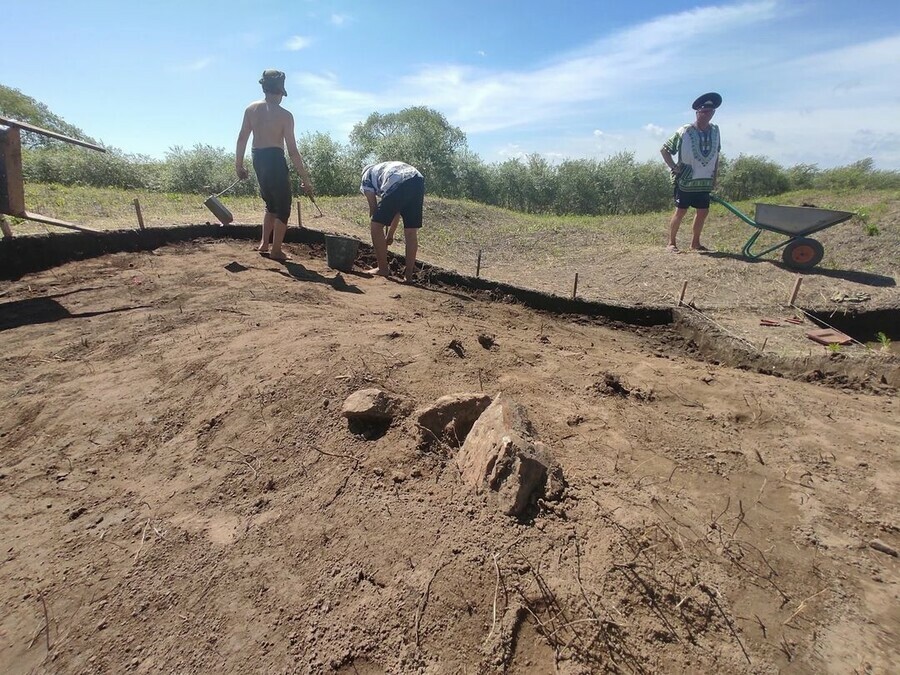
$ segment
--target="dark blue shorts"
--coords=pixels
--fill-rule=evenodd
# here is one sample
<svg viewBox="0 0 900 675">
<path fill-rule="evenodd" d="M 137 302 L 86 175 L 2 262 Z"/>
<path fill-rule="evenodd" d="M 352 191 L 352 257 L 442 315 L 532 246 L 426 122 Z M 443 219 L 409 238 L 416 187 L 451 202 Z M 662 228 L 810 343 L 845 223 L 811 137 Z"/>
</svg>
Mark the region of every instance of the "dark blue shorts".
<svg viewBox="0 0 900 675">
<path fill-rule="evenodd" d="M 709 209 L 710 205 L 710 192 L 684 192 L 675 186 L 674 193 L 674 199 L 676 207 L 680 209 L 686 209 L 692 207 L 696 209 Z"/>
<path fill-rule="evenodd" d="M 415 176 L 404 181 L 396 188 L 381 200 L 371 221 L 387 226 L 389 226 L 398 212 L 402 216 L 404 229 L 416 229 L 421 228 L 423 220 L 423 209 L 425 189 L 424 178 L 420 176 Z"/>
<path fill-rule="evenodd" d="M 283 149 L 276 147 L 254 148 L 252 152 L 252 159 L 260 190 L 260 195 L 265 202 L 267 213 L 273 214 L 282 222 L 287 224 L 290 216 L 292 204 L 292 197 L 290 179 Z"/>
</svg>

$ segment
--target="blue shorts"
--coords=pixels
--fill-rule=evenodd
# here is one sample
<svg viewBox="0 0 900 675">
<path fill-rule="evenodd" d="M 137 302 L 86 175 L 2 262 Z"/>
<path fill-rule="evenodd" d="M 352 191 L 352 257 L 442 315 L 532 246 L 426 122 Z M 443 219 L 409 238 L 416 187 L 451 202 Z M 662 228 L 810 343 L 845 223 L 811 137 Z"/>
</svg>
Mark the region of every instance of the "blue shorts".
<svg viewBox="0 0 900 675">
<path fill-rule="evenodd" d="M 710 192 L 686 192 L 682 191 L 677 187 L 674 188 L 674 199 L 676 207 L 680 209 L 686 209 L 692 207 L 696 209 L 709 209 L 710 205 Z"/>
<path fill-rule="evenodd" d="M 415 176 L 404 181 L 381 200 L 372 218 L 373 222 L 386 226 L 390 225 L 394 218 L 398 213 L 402 216 L 404 229 L 416 229 L 421 228 L 423 219 L 423 209 L 425 189 L 424 178 L 420 176 Z"/>
</svg>

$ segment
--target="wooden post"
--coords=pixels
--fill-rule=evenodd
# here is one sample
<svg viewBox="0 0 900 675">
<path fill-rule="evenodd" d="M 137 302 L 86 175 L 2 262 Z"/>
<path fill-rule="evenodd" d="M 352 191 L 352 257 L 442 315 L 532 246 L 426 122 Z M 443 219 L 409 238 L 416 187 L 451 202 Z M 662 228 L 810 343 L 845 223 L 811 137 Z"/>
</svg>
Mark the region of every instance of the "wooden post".
<svg viewBox="0 0 900 675">
<path fill-rule="evenodd" d="M 2 233 L 4 238 L 12 238 L 13 234 L 9 225 L 5 218 L 0 214 L 0 230 Z"/>
<path fill-rule="evenodd" d="M 298 199 L 296 204 L 297 208 L 297 215 L 298 227 L 303 227 L 302 222 L 301 204 L 301 200 L 299 199 Z"/>
<path fill-rule="evenodd" d="M 143 230 L 145 229 L 144 221 L 142 215 L 141 207 L 138 198 L 133 199 L 133 203 L 136 213 L 139 226 L 140 229 Z"/>
<path fill-rule="evenodd" d="M 790 296 L 789 302 L 789 306 L 793 307 L 799 291 L 801 285 L 802 279 L 802 275 L 797 275 L 797 277 Z"/>
<path fill-rule="evenodd" d="M 677 306 L 682 306 L 688 282 L 684 281 L 681 289 L 678 301 Z"/>
<path fill-rule="evenodd" d="M 0 212 L 19 217 L 24 217 L 25 211 L 24 186 L 22 172 L 22 165 L 20 132 L 18 128 L 13 127 L 5 130 L 0 130 L 0 160 L 3 164 L 1 172 L 5 179 L 5 189 L 0 190 Z"/>
<path fill-rule="evenodd" d="M 480 278 L 480 271 L 481 263 L 482 251 L 483 250 L 479 249 L 477 259 L 476 274 L 476 278 Z"/>
<path fill-rule="evenodd" d="M 572 294 L 572 298 L 573 300 L 576 298 L 578 282 L 578 273 L 576 272 L 575 274 Z"/>
</svg>

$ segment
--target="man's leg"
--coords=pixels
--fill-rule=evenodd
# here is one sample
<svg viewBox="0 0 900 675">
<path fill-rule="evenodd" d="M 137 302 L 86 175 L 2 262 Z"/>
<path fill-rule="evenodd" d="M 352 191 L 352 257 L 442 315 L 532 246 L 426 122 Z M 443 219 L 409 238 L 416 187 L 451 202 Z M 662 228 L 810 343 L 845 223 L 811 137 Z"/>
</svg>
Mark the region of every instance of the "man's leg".
<svg viewBox="0 0 900 675">
<path fill-rule="evenodd" d="M 674 248 L 672 249 L 677 250 L 676 236 L 682 221 L 687 212 L 687 208 L 676 208 L 676 209 L 670 221 L 669 241 L 668 246 Z"/>
<path fill-rule="evenodd" d="M 406 266 L 405 267 L 405 277 L 406 281 L 412 281 L 416 270 L 417 240 L 418 229 L 414 228 L 404 228 Z"/>
<path fill-rule="evenodd" d="M 386 277 L 390 275 L 390 270 L 387 257 L 387 246 L 383 224 L 371 221 L 370 226 L 371 238 L 375 249 L 378 268 L 369 271 Z"/>
<path fill-rule="evenodd" d="M 268 212 L 266 212 L 263 219 L 262 236 L 258 250 L 262 253 L 269 252 L 269 243 L 273 232 L 276 216 Z"/>
<path fill-rule="evenodd" d="M 704 250 L 700 242 L 700 237 L 704 224 L 710 210 L 708 209 L 696 209 L 693 224 L 693 236 L 691 244 L 691 248 L 697 250 Z"/>
<path fill-rule="evenodd" d="M 286 234 L 287 224 L 283 221 L 273 215 L 273 239 L 270 257 L 277 260 L 284 260 L 288 258 L 283 252 L 281 247 Z"/>
</svg>

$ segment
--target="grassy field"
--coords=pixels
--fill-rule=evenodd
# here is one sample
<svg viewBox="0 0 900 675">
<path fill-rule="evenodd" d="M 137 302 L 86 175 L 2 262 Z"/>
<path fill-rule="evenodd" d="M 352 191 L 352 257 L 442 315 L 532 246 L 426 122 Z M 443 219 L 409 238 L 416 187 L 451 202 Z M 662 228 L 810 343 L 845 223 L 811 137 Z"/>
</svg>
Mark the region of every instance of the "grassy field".
<svg viewBox="0 0 900 675">
<path fill-rule="evenodd" d="M 468 258 L 480 249 L 488 251 L 494 259 L 530 262 L 541 260 L 564 260 L 577 248 L 586 246 L 614 253 L 660 247 L 664 242 L 669 212 L 600 217 L 578 216 L 529 215 L 471 202 L 427 197 L 425 226 L 421 234 L 422 249 L 440 260 L 462 254 Z M 900 192 L 855 190 L 838 193 L 807 191 L 793 192 L 759 201 L 789 205 L 809 204 L 857 213 L 852 220 L 816 235 L 828 248 L 822 267 L 850 268 L 868 272 L 891 273 L 900 256 Z M 26 185 L 26 203 L 31 211 L 66 220 L 95 229 L 138 228 L 133 200 L 139 199 L 145 224 L 150 227 L 214 222 L 212 214 L 203 206 L 204 195 L 145 192 L 39 184 Z M 318 229 L 342 231 L 367 236 L 367 213 L 363 197 L 319 197 L 317 201 L 327 217 L 313 220 L 314 209 L 307 199 L 302 200 L 304 225 Z M 714 204 L 703 237 L 713 251 L 737 253 L 753 230 L 722 207 Z M 262 214 L 262 201 L 254 197 L 222 197 L 238 223 L 259 224 Z M 12 219 L 14 234 L 34 234 L 59 230 L 51 226 Z M 763 233 L 757 247 L 783 240 L 779 235 Z M 745 213 L 753 215 L 753 202 L 740 202 L 735 205 Z M 686 220 L 681 232 L 686 243 L 691 224 Z"/>
</svg>

